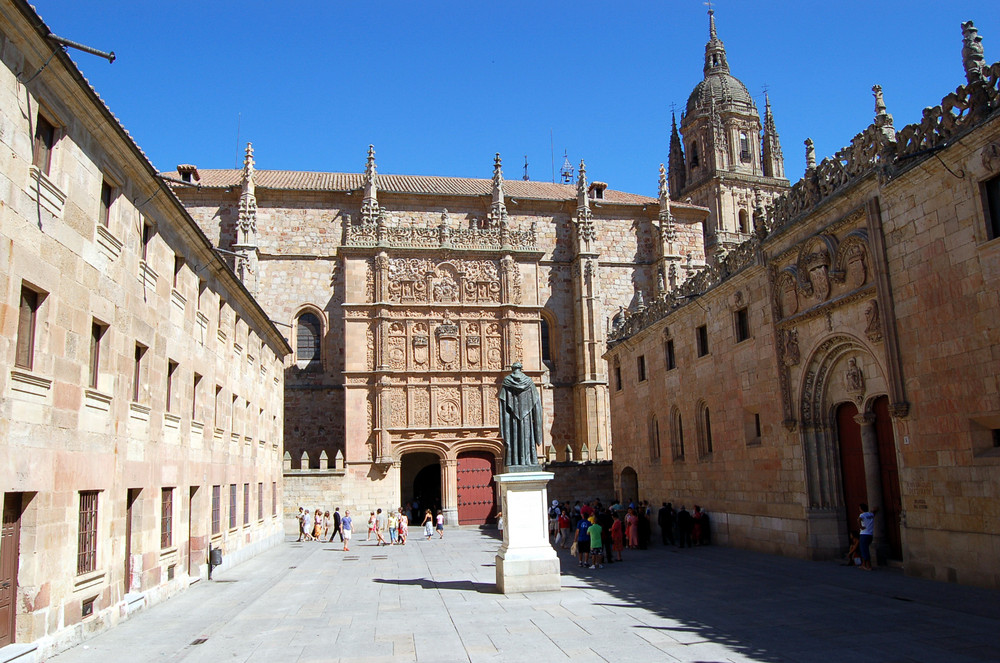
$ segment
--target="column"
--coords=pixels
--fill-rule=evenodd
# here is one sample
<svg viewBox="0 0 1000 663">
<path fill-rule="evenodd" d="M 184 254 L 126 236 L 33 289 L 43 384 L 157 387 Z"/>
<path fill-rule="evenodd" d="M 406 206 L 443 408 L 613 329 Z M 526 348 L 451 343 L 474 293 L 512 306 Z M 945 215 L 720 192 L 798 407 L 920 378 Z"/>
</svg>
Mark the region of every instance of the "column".
<svg viewBox="0 0 1000 663">
<path fill-rule="evenodd" d="M 864 459 L 868 506 L 871 511 L 878 509 L 874 525 L 874 538 L 872 548 L 874 556 L 873 563 L 880 563 L 888 557 L 888 543 L 886 538 L 885 517 L 877 436 L 875 426 L 875 413 L 864 412 L 855 416 L 854 420 L 860 425 L 863 457 Z"/>
<path fill-rule="evenodd" d="M 459 523 L 457 506 L 458 502 L 457 493 L 457 459 L 441 459 L 442 473 L 442 485 L 441 489 L 442 499 L 442 509 L 445 523 L 450 526 L 457 526 Z"/>
</svg>

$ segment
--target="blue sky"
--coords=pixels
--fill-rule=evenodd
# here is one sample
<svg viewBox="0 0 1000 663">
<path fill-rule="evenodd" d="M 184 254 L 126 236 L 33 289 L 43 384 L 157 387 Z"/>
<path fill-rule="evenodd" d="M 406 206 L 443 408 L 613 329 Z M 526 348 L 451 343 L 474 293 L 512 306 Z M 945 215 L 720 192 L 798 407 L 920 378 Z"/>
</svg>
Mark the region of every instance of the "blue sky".
<svg viewBox="0 0 1000 663">
<path fill-rule="evenodd" d="M 160 170 L 191 162 L 202 168 L 234 168 L 245 141 L 254 141 L 258 168 L 361 172 L 369 142 L 375 144 L 380 172 L 489 178 L 494 152 L 502 153 L 506 178 L 519 178 L 527 154 L 530 179 L 550 181 L 566 150 L 574 164 L 585 158 L 590 176 L 618 189 L 655 196 L 658 164 L 667 161 L 671 104 L 680 109 L 701 77 L 708 32 L 707 8 L 701 1 L 536 2 L 334 2 L 35 0 L 37 10 L 55 34 L 118 54 L 114 64 L 71 49 L 72 58 Z M 891 0 L 848 2 L 722 0 L 714 4 L 719 35 L 725 44 L 732 73 L 746 84 L 763 112 L 763 86 L 768 86 L 790 180 L 798 180 L 804 168 L 804 138 L 813 137 L 819 158 L 832 154 L 870 123 L 873 113 L 872 84 L 880 83 L 897 128 L 919 119 L 922 107 L 934 105 L 963 81 L 960 22 L 973 19 L 984 38 L 987 62 L 1000 61 L 1000 16 L 994 1 L 934 2 Z"/>
</svg>

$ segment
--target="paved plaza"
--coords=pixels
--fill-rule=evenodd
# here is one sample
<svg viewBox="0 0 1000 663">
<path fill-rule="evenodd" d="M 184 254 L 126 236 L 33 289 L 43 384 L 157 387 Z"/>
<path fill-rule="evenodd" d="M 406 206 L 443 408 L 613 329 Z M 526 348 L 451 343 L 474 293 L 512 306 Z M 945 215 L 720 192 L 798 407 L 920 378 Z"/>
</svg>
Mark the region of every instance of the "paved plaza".
<svg viewBox="0 0 1000 663">
<path fill-rule="evenodd" d="M 493 561 L 499 542 L 495 532 L 451 528 L 442 539 L 425 540 L 417 533 L 406 546 L 382 547 L 357 539 L 346 554 L 338 544 L 289 541 L 188 591 L 71 650 L 50 659 L 53 663 L 175 662 L 464 661 L 744 661 L 777 662 L 997 661 L 1000 657 L 1000 592 L 903 577 L 901 571 L 880 569 L 870 573 L 828 562 L 811 562 L 713 546 L 682 550 L 657 546 L 645 551 L 625 551 L 626 562 L 595 570 L 582 569 L 562 551 L 563 591 L 506 597 L 495 592 Z"/>
</svg>

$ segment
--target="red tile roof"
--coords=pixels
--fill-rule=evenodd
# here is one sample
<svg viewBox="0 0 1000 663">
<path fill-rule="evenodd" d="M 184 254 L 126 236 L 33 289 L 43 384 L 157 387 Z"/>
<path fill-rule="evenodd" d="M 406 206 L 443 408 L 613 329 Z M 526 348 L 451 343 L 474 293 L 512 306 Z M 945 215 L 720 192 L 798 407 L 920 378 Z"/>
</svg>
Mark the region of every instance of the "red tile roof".
<svg viewBox="0 0 1000 663">
<path fill-rule="evenodd" d="M 378 174 L 377 179 L 378 190 L 389 193 L 426 195 L 489 196 L 492 190 L 492 180 L 454 177 Z M 363 175 L 359 173 L 340 173 L 264 170 L 254 170 L 254 178 L 257 189 L 312 191 L 347 191 L 360 190 L 363 186 Z M 537 181 L 508 180 L 503 183 L 507 198 L 567 201 L 577 199 L 576 186 Z M 241 186 L 241 170 L 229 169 L 199 169 L 202 188 L 229 188 Z M 607 189 L 600 203 L 635 205 L 658 204 L 656 198 Z M 674 206 L 687 207 L 682 203 L 673 202 Z M 173 172 L 163 174 L 174 177 Z"/>
</svg>

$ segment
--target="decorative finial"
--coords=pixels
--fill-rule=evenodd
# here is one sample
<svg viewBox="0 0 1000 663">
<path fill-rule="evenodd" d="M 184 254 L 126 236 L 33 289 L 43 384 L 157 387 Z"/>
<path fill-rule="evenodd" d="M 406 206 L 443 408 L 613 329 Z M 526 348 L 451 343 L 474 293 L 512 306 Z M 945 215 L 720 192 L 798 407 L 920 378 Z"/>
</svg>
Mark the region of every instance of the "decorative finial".
<svg viewBox="0 0 1000 663">
<path fill-rule="evenodd" d="M 882 87 L 877 84 L 872 87 L 873 95 L 875 98 L 875 111 L 876 115 L 885 115 L 887 108 L 884 101 Z"/>
<path fill-rule="evenodd" d="M 705 3 L 709 6 L 708 14 L 710 21 L 710 39 L 713 40 L 717 39 L 716 26 L 714 16 L 714 9 L 712 9 L 710 1 L 709 3 Z"/>
<path fill-rule="evenodd" d="M 586 197 L 587 189 L 586 167 L 584 160 L 581 159 L 578 171 L 578 175 L 577 184 L 578 194 L 582 194 Z"/>
<path fill-rule="evenodd" d="M 986 65 L 982 43 L 982 37 L 978 35 L 978 30 L 971 21 L 962 22 L 963 46 L 962 53 L 963 63 L 968 83 L 984 80 L 983 71 Z"/>
<path fill-rule="evenodd" d="M 491 225 L 499 225 L 507 216 L 507 210 L 505 204 L 504 181 L 502 171 L 502 162 L 499 151 L 495 155 L 492 182 L 492 198 L 491 209 L 489 217 Z"/>
<path fill-rule="evenodd" d="M 708 11 L 710 27 L 709 41 L 706 45 L 706 49 L 704 73 L 707 77 L 712 72 L 729 73 L 729 69 L 723 42 L 717 37 L 716 25 L 714 16 L 714 12 L 709 2 L 709 9 Z"/>
<path fill-rule="evenodd" d="M 375 153 L 374 146 L 370 143 L 368 150 L 365 173 L 366 178 L 373 178 L 376 174 Z"/>
<path fill-rule="evenodd" d="M 662 162 L 659 166 L 659 196 L 661 200 L 669 200 L 669 186 L 667 180 L 666 168 Z"/>
<path fill-rule="evenodd" d="M 804 142 L 806 149 L 806 160 L 807 170 L 816 168 L 816 158 L 814 144 L 813 140 L 811 138 L 807 138 Z"/>
<path fill-rule="evenodd" d="M 572 184 L 574 176 L 574 169 L 568 157 L 568 152 L 564 150 L 564 161 L 560 170 L 560 176 L 562 184 Z"/>
<path fill-rule="evenodd" d="M 375 153 L 374 147 L 370 144 L 368 150 L 364 175 L 364 191 L 361 209 L 362 224 L 371 224 L 380 219 L 380 213 L 379 204 L 377 198 L 377 193 Z"/>
<path fill-rule="evenodd" d="M 523 167 L 524 171 L 523 178 L 521 178 L 525 181 L 529 181 L 528 168 L 528 160 L 527 155 L 524 155 L 524 165 Z"/>
</svg>

